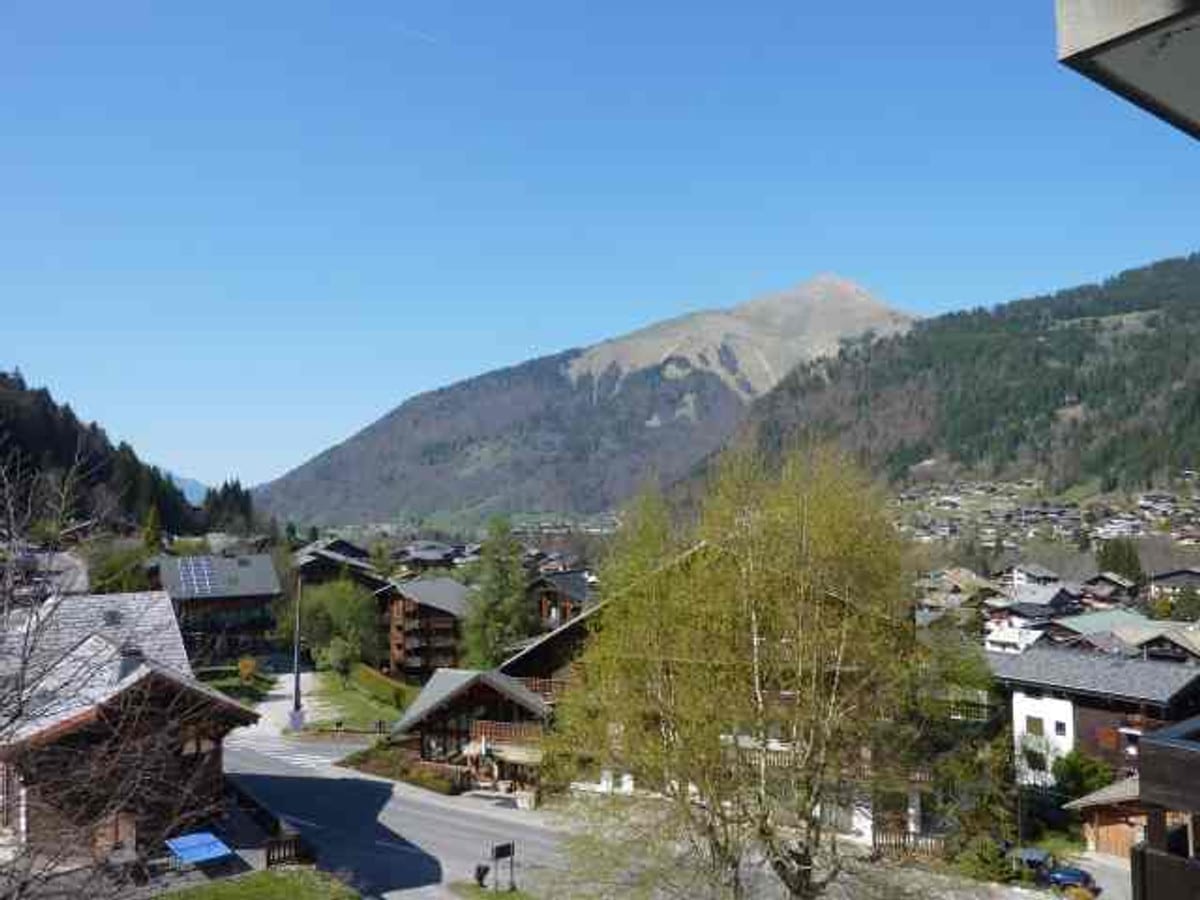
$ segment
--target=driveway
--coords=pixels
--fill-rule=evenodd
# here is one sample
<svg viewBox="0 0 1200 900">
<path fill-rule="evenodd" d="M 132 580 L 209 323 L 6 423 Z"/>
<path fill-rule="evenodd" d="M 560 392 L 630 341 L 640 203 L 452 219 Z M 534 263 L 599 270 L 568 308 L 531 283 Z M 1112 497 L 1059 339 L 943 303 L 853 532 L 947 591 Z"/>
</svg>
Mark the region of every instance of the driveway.
<svg viewBox="0 0 1200 900">
<path fill-rule="evenodd" d="M 1102 900 L 1132 900 L 1132 891 L 1131 870 L 1129 861 L 1116 857 L 1101 854 L 1085 853 L 1073 862 L 1092 874 L 1102 891 L 1101 896 Z"/>
</svg>

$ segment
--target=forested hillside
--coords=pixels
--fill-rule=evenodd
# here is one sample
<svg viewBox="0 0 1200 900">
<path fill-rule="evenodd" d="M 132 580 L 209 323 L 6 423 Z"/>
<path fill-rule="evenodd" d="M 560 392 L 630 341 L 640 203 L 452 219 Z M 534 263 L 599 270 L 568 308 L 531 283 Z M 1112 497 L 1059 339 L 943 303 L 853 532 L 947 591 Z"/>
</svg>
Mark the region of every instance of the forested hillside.
<svg viewBox="0 0 1200 900">
<path fill-rule="evenodd" d="M 11 461 L 16 457 L 26 468 L 51 473 L 64 473 L 74 466 L 81 480 L 77 513 L 82 517 L 101 511 L 113 511 L 137 522 L 142 522 L 151 506 L 157 507 L 164 528 L 174 533 L 189 532 L 195 525 L 193 512 L 182 494 L 165 473 L 142 462 L 128 444 L 122 443 L 114 447 L 97 423 L 82 423 L 68 405 L 56 403 L 47 389 L 30 389 L 19 373 L 0 373 L 0 460 Z"/>
<path fill-rule="evenodd" d="M 752 438 L 769 450 L 801 438 L 831 436 L 895 478 L 903 478 L 914 465 L 931 458 L 982 474 L 1039 474 L 1058 489 L 1095 479 L 1104 489 L 1148 485 L 1181 468 L 1200 466 L 1200 254 L 1121 273 L 1108 281 L 986 309 L 976 309 L 923 320 L 905 334 L 846 346 L 837 356 L 800 365 L 756 404 L 746 425 Z"/>
</svg>

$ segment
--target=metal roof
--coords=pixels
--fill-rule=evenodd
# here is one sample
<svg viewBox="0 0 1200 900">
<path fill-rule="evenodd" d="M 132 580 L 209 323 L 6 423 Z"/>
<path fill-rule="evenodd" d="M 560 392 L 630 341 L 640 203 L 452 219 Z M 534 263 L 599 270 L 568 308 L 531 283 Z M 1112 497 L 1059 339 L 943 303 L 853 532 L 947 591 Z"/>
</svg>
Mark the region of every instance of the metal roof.
<svg viewBox="0 0 1200 900">
<path fill-rule="evenodd" d="M 1010 685 L 1019 685 L 1083 695 L 1112 697 L 1131 701 L 1167 705 L 1200 680 L 1200 668 L 1179 663 L 1126 657 L 1117 655 L 1038 645 L 1019 655 L 986 653 L 989 666 L 997 680 Z"/>
<path fill-rule="evenodd" d="M 1056 624 L 1082 635 L 1098 634 L 1105 632 L 1115 632 L 1119 627 L 1130 626 L 1138 626 L 1149 624 L 1149 620 L 1143 615 L 1133 611 L 1121 609 L 1112 609 L 1081 614 L 1057 619 Z"/>
<path fill-rule="evenodd" d="M 162 585 L 174 601 L 183 601 L 201 599 L 255 597 L 275 597 L 282 593 L 272 557 L 264 553 L 231 557 L 213 556 L 177 557 L 159 556 L 159 568 Z"/>
<path fill-rule="evenodd" d="M 400 594 L 418 603 L 442 611 L 462 620 L 466 617 L 470 606 L 470 589 L 456 580 L 447 577 L 419 578 L 409 581 L 391 583 Z"/>
<path fill-rule="evenodd" d="M 1100 806 L 1137 802 L 1140 798 L 1140 780 L 1138 775 L 1133 776 L 1116 782 L 1074 801 L 1064 804 L 1064 809 L 1077 811 Z"/>
</svg>

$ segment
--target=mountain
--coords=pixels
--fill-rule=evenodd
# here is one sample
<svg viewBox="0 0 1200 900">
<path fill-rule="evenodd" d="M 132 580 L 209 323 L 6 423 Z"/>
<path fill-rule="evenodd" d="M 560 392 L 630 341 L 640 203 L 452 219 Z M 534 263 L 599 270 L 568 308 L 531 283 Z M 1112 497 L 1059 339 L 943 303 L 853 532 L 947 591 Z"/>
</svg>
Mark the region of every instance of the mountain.
<svg viewBox="0 0 1200 900">
<path fill-rule="evenodd" d="M 882 304 L 858 286 L 833 276 L 822 276 L 789 290 L 726 310 L 703 311 L 656 324 L 614 340 L 529 361 L 412 398 L 359 433 L 256 491 L 255 506 L 286 520 L 323 525 L 391 521 L 406 517 L 434 517 L 460 524 L 475 524 L 496 513 L 539 512 L 582 515 L 605 511 L 625 500 L 649 479 L 674 480 L 726 441 L 741 423 L 750 404 L 799 363 L 837 350 L 841 342 L 868 331 L 885 336 L 907 329 L 910 318 Z"/>
<path fill-rule="evenodd" d="M 80 517 L 116 513 L 136 522 L 142 522 L 151 506 L 157 507 L 165 530 L 186 534 L 195 524 L 189 505 L 164 472 L 141 461 L 128 443 L 113 445 L 98 424 L 81 422 L 68 405 L 57 403 L 47 390 L 29 388 L 19 372 L 0 372 L 0 462 L 17 462 L 25 470 L 60 475 L 75 466 L 79 482 L 74 513 Z"/>
<path fill-rule="evenodd" d="M 166 473 L 171 482 L 179 489 L 190 504 L 197 507 L 201 506 L 209 489 L 208 486 L 197 480 L 183 476 L 167 471 Z"/>
<path fill-rule="evenodd" d="M 1200 257 L 1200 253 L 1124 272 L 1106 281 L 985 309 L 975 309 L 923 320 L 905 333 L 845 346 L 834 356 L 801 364 L 755 404 L 743 427 L 747 437 L 770 451 L 809 438 L 833 438 L 894 478 L 904 478 L 918 465 L 981 475 L 1040 475 L 1058 489 L 1087 482 L 1104 489 L 1141 487 L 1162 482 L 1181 469 L 1200 467 Z"/>
</svg>

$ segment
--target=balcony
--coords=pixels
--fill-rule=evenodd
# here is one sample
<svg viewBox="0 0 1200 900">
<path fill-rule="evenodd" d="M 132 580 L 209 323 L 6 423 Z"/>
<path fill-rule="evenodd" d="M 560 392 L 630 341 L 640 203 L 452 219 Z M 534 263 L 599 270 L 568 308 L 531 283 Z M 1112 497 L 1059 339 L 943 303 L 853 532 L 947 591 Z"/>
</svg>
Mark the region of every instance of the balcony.
<svg viewBox="0 0 1200 900">
<path fill-rule="evenodd" d="M 543 734 L 543 725 L 537 722 L 522 722 L 514 723 L 483 720 L 472 721 L 471 732 L 472 741 L 486 740 L 489 745 L 513 745 L 532 746 L 540 744 Z"/>
</svg>

